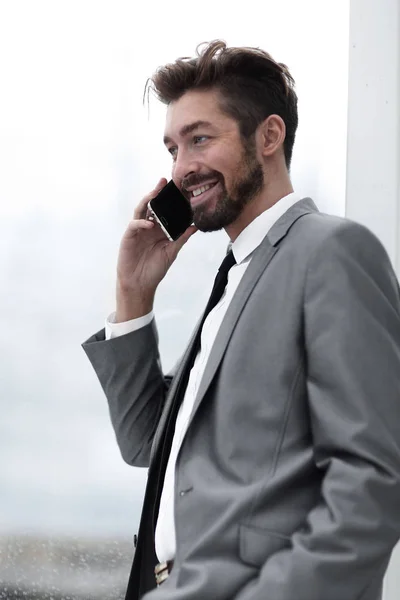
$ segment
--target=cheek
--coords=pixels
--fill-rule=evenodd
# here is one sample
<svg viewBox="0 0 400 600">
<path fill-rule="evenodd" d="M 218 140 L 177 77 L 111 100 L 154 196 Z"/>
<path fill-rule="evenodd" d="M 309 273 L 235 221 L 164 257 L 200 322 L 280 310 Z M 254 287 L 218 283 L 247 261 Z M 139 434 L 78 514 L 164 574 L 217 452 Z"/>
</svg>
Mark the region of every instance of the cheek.
<svg viewBox="0 0 400 600">
<path fill-rule="evenodd" d="M 234 173 L 236 168 L 235 162 L 231 160 L 226 156 L 221 156 L 219 152 L 215 157 L 210 156 L 207 161 L 207 165 L 210 171 L 213 171 L 219 174 L 227 185 L 234 177 Z"/>
<path fill-rule="evenodd" d="M 223 172 L 224 174 L 225 183 L 227 188 L 230 188 L 235 185 L 236 181 L 241 177 L 243 165 L 241 161 L 237 161 L 237 158 L 233 158 L 225 163 Z"/>
</svg>

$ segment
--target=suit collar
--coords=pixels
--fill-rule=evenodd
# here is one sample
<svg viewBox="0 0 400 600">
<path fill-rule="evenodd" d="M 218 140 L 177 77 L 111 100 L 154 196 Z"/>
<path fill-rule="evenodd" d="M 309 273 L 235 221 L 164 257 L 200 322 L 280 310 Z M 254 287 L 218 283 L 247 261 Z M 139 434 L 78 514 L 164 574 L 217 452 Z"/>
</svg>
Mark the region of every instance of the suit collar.
<svg viewBox="0 0 400 600">
<path fill-rule="evenodd" d="M 273 247 L 276 246 L 287 234 L 290 229 L 298 219 L 306 214 L 314 212 L 319 212 L 317 207 L 311 198 L 305 198 L 297 202 L 286 211 L 271 228 L 266 236 Z"/>
<path fill-rule="evenodd" d="M 252 221 L 242 231 L 232 244 L 232 249 L 237 265 L 247 260 L 248 261 L 255 250 L 261 243 L 270 230 L 283 214 L 302 198 L 297 193 L 290 193 L 278 201 L 272 206 L 260 214 Z"/>
</svg>

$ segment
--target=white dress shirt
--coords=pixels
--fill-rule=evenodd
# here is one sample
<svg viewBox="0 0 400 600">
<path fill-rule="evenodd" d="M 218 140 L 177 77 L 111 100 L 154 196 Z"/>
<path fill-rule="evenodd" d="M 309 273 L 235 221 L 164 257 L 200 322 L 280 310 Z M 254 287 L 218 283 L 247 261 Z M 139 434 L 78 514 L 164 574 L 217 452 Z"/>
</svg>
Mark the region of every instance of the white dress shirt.
<svg viewBox="0 0 400 600">
<path fill-rule="evenodd" d="M 173 559 L 176 551 L 176 542 L 174 512 L 175 484 L 175 467 L 178 454 L 185 435 L 203 373 L 219 328 L 237 288 L 249 264 L 253 254 L 275 222 L 293 205 L 301 199 L 297 194 L 292 193 L 282 199 L 251 222 L 240 234 L 231 246 L 237 264 L 230 269 L 228 276 L 228 282 L 224 293 L 219 302 L 209 314 L 204 322 L 201 334 L 201 345 L 192 368 L 184 398 L 179 410 L 175 426 L 175 431 L 164 480 L 155 535 L 155 544 L 157 557 L 160 562 Z M 152 312 L 142 317 L 123 323 L 113 323 L 114 313 L 106 320 L 106 339 L 110 339 L 136 330 L 150 323 L 153 318 Z"/>
</svg>

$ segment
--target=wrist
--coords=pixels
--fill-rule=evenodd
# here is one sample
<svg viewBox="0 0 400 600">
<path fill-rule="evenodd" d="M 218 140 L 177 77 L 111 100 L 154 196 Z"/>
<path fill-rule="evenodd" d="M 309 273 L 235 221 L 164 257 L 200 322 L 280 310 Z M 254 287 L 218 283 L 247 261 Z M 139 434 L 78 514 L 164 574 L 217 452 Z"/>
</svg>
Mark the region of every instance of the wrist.
<svg viewBox="0 0 400 600">
<path fill-rule="evenodd" d="M 125 322 L 145 316 L 153 310 L 154 298 L 154 293 L 148 292 L 144 293 L 139 292 L 138 289 L 127 288 L 119 282 L 117 284 L 116 299 L 115 323 Z"/>
</svg>

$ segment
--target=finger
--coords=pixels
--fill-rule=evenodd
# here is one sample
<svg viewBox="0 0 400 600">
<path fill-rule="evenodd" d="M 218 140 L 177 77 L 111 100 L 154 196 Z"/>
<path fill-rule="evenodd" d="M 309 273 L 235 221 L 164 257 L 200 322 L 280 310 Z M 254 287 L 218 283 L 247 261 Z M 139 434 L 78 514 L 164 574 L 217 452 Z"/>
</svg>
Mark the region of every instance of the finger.
<svg viewBox="0 0 400 600">
<path fill-rule="evenodd" d="M 145 196 L 143 198 L 140 202 L 135 209 L 134 214 L 134 219 L 145 219 L 147 215 L 147 206 L 149 201 L 157 196 L 158 193 L 164 188 L 168 181 L 164 178 L 161 178 L 156 187 L 150 192 Z"/>
<path fill-rule="evenodd" d="M 193 234 L 197 232 L 199 230 L 194 226 L 190 226 L 174 243 L 175 246 L 177 250 L 178 253 L 183 246 L 183 245 L 187 243 L 187 242 Z"/>
<path fill-rule="evenodd" d="M 135 220 L 131 220 L 128 224 L 127 230 L 130 232 L 137 232 L 135 231 L 150 229 L 154 227 L 154 222 L 144 219 L 133 219 Z"/>
</svg>

